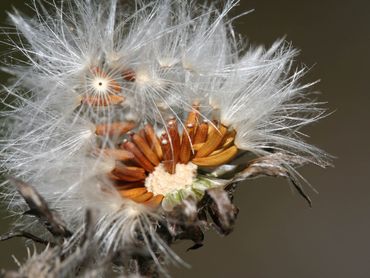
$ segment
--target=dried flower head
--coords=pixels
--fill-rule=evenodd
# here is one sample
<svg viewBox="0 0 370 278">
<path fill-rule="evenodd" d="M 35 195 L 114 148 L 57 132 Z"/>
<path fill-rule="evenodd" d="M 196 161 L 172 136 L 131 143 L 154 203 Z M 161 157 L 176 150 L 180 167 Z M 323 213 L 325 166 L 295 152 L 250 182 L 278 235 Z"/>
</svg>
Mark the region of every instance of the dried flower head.
<svg viewBox="0 0 370 278">
<path fill-rule="evenodd" d="M 8 43 L 24 56 L 3 68 L 15 76 L 14 83 L 3 89 L 2 102 L 8 109 L 2 112 L 3 139 L 1 143 L 1 164 L 6 174 L 33 186 L 37 190 L 31 203 L 24 185 L 16 187 L 10 181 L 3 184 L 9 209 L 20 217 L 16 227 L 23 230 L 38 231 L 40 224 L 37 217 L 24 213 L 29 207 L 47 222 L 54 222 L 50 211 L 56 212 L 65 223 L 67 233 L 56 235 L 69 239 L 61 248 L 71 248 L 83 235 L 86 211 L 94 210 L 93 233 L 88 239 L 97 248 L 89 251 L 97 259 L 109 256 L 114 264 L 130 269 L 127 265 L 136 260 L 143 275 L 161 270 L 169 260 L 181 261 L 168 247 L 174 240 L 193 239 L 196 248 L 202 245 L 204 229 L 213 226 L 222 234 L 230 233 L 238 211 L 230 199 L 238 182 L 263 175 L 287 177 L 302 196 L 309 200 L 300 184 L 301 177 L 295 168 L 309 162 L 324 167 L 329 164 L 327 154 L 301 140 L 300 128 L 323 117 L 325 110 L 308 98 L 306 91 L 312 84 L 300 85 L 299 81 L 305 70 L 293 70 L 293 59 L 298 52 L 281 39 L 267 49 L 260 47 L 239 50 L 243 42 L 237 38 L 226 13 L 239 2 L 227 1 L 222 10 L 179 1 L 136 1 L 131 10 L 117 1 L 71 0 L 52 4 L 48 2 L 34 4 L 35 18 L 28 18 L 17 12 L 10 14 L 17 38 L 9 31 Z M 51 238 L 46 232 L 39 237 Z"/>
</svg>

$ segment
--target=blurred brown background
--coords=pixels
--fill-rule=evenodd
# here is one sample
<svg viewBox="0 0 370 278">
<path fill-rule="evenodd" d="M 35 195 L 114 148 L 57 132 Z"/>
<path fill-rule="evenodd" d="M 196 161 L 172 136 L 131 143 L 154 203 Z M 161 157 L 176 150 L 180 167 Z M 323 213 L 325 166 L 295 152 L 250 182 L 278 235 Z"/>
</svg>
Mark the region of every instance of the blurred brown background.
<svg viewBox="0 0 370 278">
<path fill-rule="evenodd" d="M 287 40 L 303 51 L 298 61 L 312 68 L 306 78 L 307 81 L 322 80 L 315 88 L 323 93 L 319 100 L 328 101 L 327 106 L 334 114 L 306 130 L 311 136 L 309 142 L 316 144 L 336 156 L 335 168 L 324 170 L 312 167 L 303 168 L 302 172 L 320 193 L 311 193 L 314 203 L 312 209 L 308 208 L 303 200 L 291 191 L 285 181 L 269 178 L 252 181 L 241 185 L 237 192 L 236 202 L 240 209 L 239 219 L 234 233 L 224 239 L 212 232 L 208 232 L 204 248 L 194 251 L 184 252 L 192 243 L 178 245 L 175 250 L 193 266 L 191 270 L 172 268 L 173 277 L 202 277 L 305 278 L 324 278 L 370 277 L 370 177 L 369 118 L 370 34 L 370 1 L 318 0 L 305 1 L 289 0 L 242 0 L 239 6 L 233 11 L 233 15 L 251 9 L 256 9 L 253 13 L 239 19 L 236 24 L 237 30 L 249 38 L 252 43 L 269 45 L 277 38 L 287 35 Z M 16 267 L 9 255 L 16 254 L 20 260 L 25 253 L 21 240 L 14 240 L 0 244 L 0 269 Z M 24 1 L 10 0 L 1 0 L 0 7 L 2 26 L 6 20 L 6 11 L 13 6 L 20 8 L 24 7 Z M 0 233 L 4 233 L 10 227 L 5 212 L 1 212 Z M 5 83 L 5 76 L 0 80 Z"/>
</svg>

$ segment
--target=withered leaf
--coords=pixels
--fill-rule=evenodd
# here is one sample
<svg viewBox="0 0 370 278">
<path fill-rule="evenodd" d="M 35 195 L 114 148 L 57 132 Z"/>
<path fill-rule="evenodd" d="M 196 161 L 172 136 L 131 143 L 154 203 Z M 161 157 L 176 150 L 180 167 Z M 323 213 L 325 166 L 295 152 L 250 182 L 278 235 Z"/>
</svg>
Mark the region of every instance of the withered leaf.
<svg viewBox="0 0 370 278">
<path fill-rule="evenodd" d="M 208 189 L 200 203 L 201 205 L 200 210 L 206 210 L 214 223 L 216 229 L 219 233 L 223 235 L 227 235 L 231 233 L 233 229 L 237 215 L 239 211 L 237 207 L 233 204 L 231 200 L 228 192 L 220 188 Z"/>
<path fill-rule="evenodd" d="M 280 153 L 274 154 L 262 157 L 252 160 L 246 168 L 235 176 L 232 180 L 230 184 L 248 179 L 256 178 L 260 176 L 283 177 L 288 179 L 297 191 L 307 202 L 310 207 L 312 206 L 312 202 L 309 196 L 305 192 L 297 179 L 293 176 L 291 171 L 288 170 L 291 165 L 302 165 L 306 163 L 306 160 L 292 156 L 290 156 Z"/>
<path fill-rule="evenodd" d="M 192 250 L 197 249 L 203 246 L 204 234 L 200 226 L 201 226 L 202 222 L 198 218 L 198 213 L 197 209 L 196 200 L 192 198 L 189 198 L 181 204 L 175 207 L 174 210 L 167 215 L 167 228 L 169 232 L 174 240 L 192 240 L 195 244 L 187 250 Z"/>
<path fill-rule="evenodd" d="M 50 243 L 30 233 L 23 231 L 12 231 L 0 236 L 0 241 L 6 241 L 14 238 L 19 237 L 30 239 L 35 242 L 38 243 L 45 244 L 43 245 L 47 245 Z"/>
<path fill-rule="evenodd" d="M 19 192 L 25 200 L 31 210 L 24 213 L 36 216 L 49 231 L 53 236 L 69 238 L 72 234 L 66 227 L 64 223 L 56 213 L 51 211 L 42 196 L 36 191 L 34 187 L 18 179 L 10 178 L 9 180 L 16 186 Z"/>
</svg>

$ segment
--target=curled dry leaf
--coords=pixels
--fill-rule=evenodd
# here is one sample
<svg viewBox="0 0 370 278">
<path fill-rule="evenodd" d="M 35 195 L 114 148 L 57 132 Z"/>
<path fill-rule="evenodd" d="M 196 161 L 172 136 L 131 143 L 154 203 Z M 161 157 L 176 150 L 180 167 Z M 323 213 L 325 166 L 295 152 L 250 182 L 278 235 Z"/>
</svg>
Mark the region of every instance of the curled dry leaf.
<svg viewBox="0 0 370 278">
<path fill-rule="evenodd" d="M 203 198 L 200 203 L 200 213 L 204 215 L 207 213 L 211 218 L 214 224 L 216 231 L 222 235 L 226 235 L 230 234 L 233 230 L 236 218 L 238 214 L 239 210 L 233 203 L 228 192 L 222 189 L 217 188 L 207 190 Z"/>
<path fill-rule="evenodd" d="M 171 212 L 167 213 L 166 221 L 165 226 L 168 233 L 168 237 L 170 238 L 170 242 L 173 242 L 177 240 L 190 240 L 194 242 L 194 245 L 187 250 L 192 250 L 197 249 L 203 246 L 204 234 L 201 228 L 203 224 L 198 217 L 197 201 L 193 198 L 190 197 L 181 204 L 175 207 Z"/>
<path fill-rule="evenodd" d="M 30 185 L 18 179 L 10 178 L 10 180 L 17 188 L 19 192 L 22 196 L 28 205 L 30 209 L 29 211 L 25 212 L 25 214 L 36 216 L 49 231 L 53 235 L 57 237 L 62 237 L 66 238 L 71 236 L 72 234 L 66 227 L 64 222 L 56 213 L 51 211 L 42 196 Z"/>
<path fill-rule="evenodd" d="M 50 244 L 49 242 L 34 235 L 25 231 L 12 231 L 0 236 L 0 241 L 6 241 L 17 237 L 29 239 L 36 243 L 40 243 L 46 245 Z"/>
<path fill-rule="evenodd" d="M 281 153 L 277 153 L 266 156 L 261 157 L 251 161 L 245 169 L 237 174 L 235 176 L 232 180 L 233 183 L 261 176 L 282 177 L 287 178 L 292 184 L 297 191 L 307 202 L 310 207 L 312 206 L 312 202 L 309 196 L 305 192 L 297 179 L 292 172 L 293 170 L 292 165 L 300 166 L 305 164 L 308 162 L 305 159 L 286 155 Z"/>
</svg>

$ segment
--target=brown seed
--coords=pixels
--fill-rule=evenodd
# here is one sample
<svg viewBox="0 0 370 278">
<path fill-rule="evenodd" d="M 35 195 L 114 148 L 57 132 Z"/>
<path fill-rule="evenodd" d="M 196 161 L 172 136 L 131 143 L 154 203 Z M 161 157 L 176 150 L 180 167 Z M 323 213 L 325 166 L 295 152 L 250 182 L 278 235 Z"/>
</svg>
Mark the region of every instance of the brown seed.
<svg viewBox="0 0 370 278">
<path fill-rule="evenodd" d="M 148 142 L 146 138 L 145 130 L 144 129 L 140 129 L 137 133 L 145 142 L 150 148 L 151 148 L 151 147 Z"/>
<path fill-rule="evenodd" d="M 112 172 L 115 176 L 119 177 L 124 176 L 122 177 L 127 177 L 136 178 L 136 180 L 142 180 L 146 178 L 145 170 L 142 168 L 131 166 L 127 166 L 121 163 L 116 163 L 116 167 L 115 168 Z"/>
<path fill-rule="evenodd" d="M 157 156 L 156 155 L 151 149 L 144 139 L 137 134 L 133 134 L 132 137 L 133 141 L 136 145 L 151 163 L 156 166 L 159 165 L 160 161 L 159 161 Z"/>
<path fill-rule="evenodd" d="M 202 147 L 204 144 L 205 143 L 201 143 L 193 145 L 193 150 L 195 151 L 199 151 Z"/>
<path fill-rule="evenodd" d="M 170 120 L 168 123 L 167 128 L 169 136 L 170 141 L 170 145 L 173 150 L 173 159 L 175 164 L 178 162 L 181 144 L 180 137 L 176 120 Z"/>
<path fill-rule="evenodd" d="M 230 147 L 233 143 L 235 139 L 236 133 L 237 132 L 233 129 L 234 130 L 229 131 L 225 136 L 221 144 L 219 144 L 223 147 L 221 148 L 226 148 Z"/>
<path fill-rule="evenodd" d="M 195 129 L 196 130 L 198 124 L 199 118 L 199 103 L 194 103 L 192 107 L 192 110 L 188 115 L 186 123 L 187 126 L 192 124 Z"/>
<path fill-rule="evenodd" d="M 135 157 L 135 161 L 143 168 L 147 171 L 149 172 L 153 172 L 154 170 L 154 168 L 150 161 L 146 158 L 142 152 L 137 148 L 135 144 L 126 140 L 122 145 L 122 147 L 128 151 L 130 151 Z"/>
<path fill-rule="evenodd" d="M 119 190 L 126 190 L 135 188 L 144 187 L 144 183 L 142 181 L 134 182 L 129 182 L 117 181 L 115 184 L 116 189 Z"/>
<path fill-rule="evenodd" d="M 221 148 L 219 149 L 217 149 L 209 155 L 206 157 L 210 157 L 218 154 L 224 151 L 226 149 Z"/>
<path fill-rule="evenodd" d="M 121 195 L 123 197 L 133 199 L 131 198 L 135 198 L 144 194 L 148 191 L 147 190 L 145 187 L 139 187 L 141 188 L 136 188 L 125 190 L 119 190 L 119 192 Z"/>
<path fill-rule="evenodd" d="M 151 192 L 147 192 L 141 195 L 137 196 L 131 198 L 132 200 L 138 203 L 143 203 L 147 201 L 153 197 L 153 193 Z"/>
<path fill-rule="evenodd" d="M 161 137 L 161 144 L 163 155 L 163 159 L 162 163 L 165 169 L 168 173 L 173 174 L 175 173 L 176 167 L 175 169 L 176 164 L 173 158 L 173 150 L 171 147 L 167 133 L 163 133 Z"/>
<path fill-rule="evenodd" d="M 108 173 L 107 176 L 107 177 L 113 181 L 118 182 L 122 181 L 121 180 L 120 178 L 116 176 L 112 173 Z"/>
<path fill-rule="evenodd" d="M 227 132 L 227 128 L 222 125 L 218 127 L 220 128 L 210 127 L 210 129 L 212 129 L 209 134 L 207 140 L 204 144 L 195 155 L 196 158 L 205 157 L 212 153 L 212 152 L 216 150 L 221 143 L 224 137 Z"/>
<path fill-rule="evenodd" d="M 115 123 L 105 124 L 100 124 L 96 126 L 96 129 L 95 133 L 100 136 L 119 136 L 124 134 L 131 130 L 135 127 L 135 123 L 133 122 L 113 122 Z"/>
<path fill-rule="evenodd" d="M 187 164 L 190 160 L 192 156 L 192 142 L 191 144 L 192 139 L 194 136 L 194 127 L 187 127 L 186 131 L 183 132 L 181 146 L 179 157 L 180 162 L 184 164 Z"/>
<path fill-rule="evenodd" d="M 118 172 L 114 172 L 112 173 L 113 177 L 112 179 L 116 181 L 129 182 L 134 182 L 141 181 L 144 179 L 139 178 L 126 175 L 120 174 Z"/>
<path fill-rule="evenodd" d="M 209 129 L 208 123 L 204 122 L 203 123 L 199 125 L 198 129 L 196 131 L 195 138 L 194 136 L 193 143 L 194 145 L 206 142 L 208 133 L 208 129 Z"/>
<path fill-rule="evenodd" d="M 149 124 L 148 124 L 144 127 L 147 143 L 148 141 L 149 146 L 153 149 L 157 156 L 159 160 L 162 160 L 163 154 L 160 142 L 154 131 L 153 127 Z"/>
<path fill-rule="evenodd" d="M 134 159 L 134 154 L 126 150 L 118 149 L 98 149 L 98 150 L 94 152 L 98 155 L 100 155 L 101 154 L 110 158 L 112 158 L 115 160 L 122 161 L 126 161 Z"/>
<path fill-rule="evenodd" d="M 179 157 L 180 162 L 186 164 L 189 162 L 192 156 L 192 143 L 198 127 L 199 109 L 199 104 L 195 103 L 194 105 L 193 103 L 193 109 L 189 114 L 187 118 L 186 125 L 185 127 L 182 135 L 181 146 Z"/>
<path fill-rule="evenodd" d="M 143 204 L 151 208 L 155 209 L 159 207 L 164 197 L 165 196 L 158 194 L 160 195 L 157 195 L 153 197 L 145 202 Z"/>
<path fill-rule="evenodd" d="M 191 162 L 199 166 L 208 167 L 215 167 L 223 164 L 228 162 L 233 158 L 234 158 L 238 151 L 237 146 L 233 146 L 215 155 L 211 156 L 196 158 L 194 158 Z"/>
</svg>

